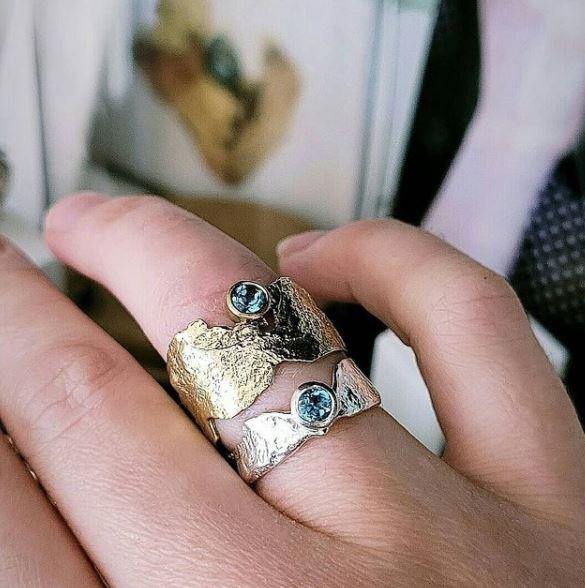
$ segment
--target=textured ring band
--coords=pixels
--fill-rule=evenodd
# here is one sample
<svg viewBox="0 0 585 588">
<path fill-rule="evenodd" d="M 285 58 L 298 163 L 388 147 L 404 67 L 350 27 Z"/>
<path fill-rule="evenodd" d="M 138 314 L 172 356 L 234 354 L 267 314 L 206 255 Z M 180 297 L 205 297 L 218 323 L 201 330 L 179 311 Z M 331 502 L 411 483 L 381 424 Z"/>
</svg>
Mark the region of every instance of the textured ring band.
<svg viewBox="0 0 585 588">
<path fill-rule="evenodd" d="M 240 475 L 246 482 L 253 483 L 300 448 L 310 438 L 326 434 L 332 424 L 339 418 L 353 416 L 380 404 L 380 396 L 373 386 L 352 360 L 344 359 L 337 364 L 334 379 L 333 388 L 317 382 L 308 382 L 300 386 L 293 394 L 290 413 L 268 412 L 249 419 L 244 423 L 242 440 L 233 452 Z"/>
<path fill-rule="evenodd" d="M 215 444 L 220 440 L 213 419 L 229 419 L 250 406 L 263 391 L 272 383 L 276 366 L 285 361 L 311 362 L 335 352 L 343 352 L 345 348 L 341 338 L 330 321 L 316 305 L 308 293 L 288 278 L 282 277 L 265 287 L 253 282 L 237 282 L 227 293 L 227 305 L 234 318 L 240 322 L 232 327 L 219 326 L 211 327 L 201 320 L 194 321 L 184 330 L 176 334 L 170 344 L 167 361 L 171 384 L 178 392 L 182 402 L 191 413 L 202 430 Z"/>
</svg>

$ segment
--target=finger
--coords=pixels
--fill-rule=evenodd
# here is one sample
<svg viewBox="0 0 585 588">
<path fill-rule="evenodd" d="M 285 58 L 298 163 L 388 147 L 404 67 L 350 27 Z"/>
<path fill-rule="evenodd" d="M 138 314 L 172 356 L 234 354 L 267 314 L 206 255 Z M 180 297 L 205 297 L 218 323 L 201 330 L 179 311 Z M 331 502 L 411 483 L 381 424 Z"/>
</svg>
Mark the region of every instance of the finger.
<svg viewBox="0 0 585 588">
<path fill-rule="evenodd" d="M 172 335 L 197 318 L 202 318 L 213 324 L 230 324 L 224 307 L 225 293 L 234 282 L 245 279 L 269 283 L 274 277 L 270 270 L 246 249 L 203 221 L 159 199 L 139 197 L 110 200 L 97 197 L 80 196 L 61 201 L 52 211 L 48 221 L 47 240 L 54 252 L 65 262 L 108 287 L 132 313 L 160 353 L 165 357 Z M 258 483 L 257 490 L 269 502 L 290 516 L 319 529 L 368 541 L 387 536 L 388 520 L 388 496 L 395 486 L 421 480 L 428 468 L 429 454 L 381 410 L 377 409 L 337 424 L 327 436 L 304 446 L 293 456 L 274 469 Z M 251 408 L 231 421 L 218 423 L 223 442 L 231 449 L 239 438 L 242 418 L 267 409 L 286 409 L 296 385 L 309 380 L 331 381 L 333 358 L 307 365 L 289 364 L 278 371 L 273 387 L 261 396 Z M 412 498 L 401 492 L 404 501 Z"/>
<path fill-rule="evenodd" d="M 325 538 L 301 535 L 304 529 L 294 529 L 245 486 L 161 388 L 125 352 L 48 283 L 36 269 L 5 243 L 0 254 L 0 415 L 6 427 L 82 545 L 111 585 L 189 585 L 193 583 L 223 585 L 246 577 L 250 565 L 266 578 L 277 578 L 279 571 L 269 558 L 256 556 L 262 552 L 263 536 L 256 531 L 259 526 L 275 541 L 274 556 L 285 565 L 297 542 L 314 547 Z"/>
<path fill-rule="evenodd" d="M 357 223 L 323 235 L 303 235 L 281 245 L 280 262 L 282 271 L 292 276 L 316 295 L 323 298 L 358 302 L 389 325 L 414 349 L 447 441 L 446 459 L 461 472 L 507 495 L 530 504 L 552 503 L 564 512 L 578 504 L 582 507 L 585 490 L 585 457 L 583 432 L 563 387 L 534 337 L 522 308 L 509 286 L 499 277 L 429 234 L 394 220 Z"/>
<path fill-rule="evenodd" d="M 0 433 L 0 585 L 5 586 L 100 586 L 101 584 L 94 570 L 76 540 L 26 469 L 22 462 Z"/>
</svg>

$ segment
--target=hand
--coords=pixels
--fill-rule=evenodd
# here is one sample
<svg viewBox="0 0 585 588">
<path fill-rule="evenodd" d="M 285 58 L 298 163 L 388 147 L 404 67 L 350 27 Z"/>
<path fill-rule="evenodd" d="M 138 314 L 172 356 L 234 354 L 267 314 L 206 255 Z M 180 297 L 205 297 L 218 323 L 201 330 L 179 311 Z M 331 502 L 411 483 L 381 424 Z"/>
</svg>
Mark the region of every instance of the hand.
<svg viewBox="0 0 585 588">
<path fill-rule="evenodd" d="M 88 558 L 111 586 L 130 586 L 349 586 L 442 584 L 479 585 L 581 585 L 585 530 L 585 446 L 583 433 L 564 390 L 534 338 L 516 297 L 501 279 L 428 234 L 393 221 L 357 223 L 327 234 L 305 233 L 281 247 L 282 270 L 322 299 L 356 300 L 387 322 L 415 351 L 448 442 L 443 459 L 429 453 L 380 408 L 338 422 L 327 436 L 309 443 L 259 481 L 254 490 L 248 488 L 182 412 L 132 358 L 57 291 L 10 244 L 2 243 L 0 260 L 0 416 L 19 449 L 38 476 L 54 507 L 26 474 L 7 446 L 0 445 L 0 584 L 93 585 L 100 581 Z M 274 275 L 250 252 L 204 222 L 161 200 L 148 197 L 109 199 L 95 194 L 61 200 L 48 215 L 46 237 L 59 259 L 108 287 L 129 309 L 163 356 L 174 333 L 196 318 L 226 325 L 222 298 L 231 284 L 240 279 L 271 281 Z M 274 385 L 243 415 L 284 406 L 296 382 L 330 377 L 332 361 L 288 366 L 279 370 Z M 239 434 L 239 419 L 218 423 L 223 438 L 231 449 Z"/>
</svg>

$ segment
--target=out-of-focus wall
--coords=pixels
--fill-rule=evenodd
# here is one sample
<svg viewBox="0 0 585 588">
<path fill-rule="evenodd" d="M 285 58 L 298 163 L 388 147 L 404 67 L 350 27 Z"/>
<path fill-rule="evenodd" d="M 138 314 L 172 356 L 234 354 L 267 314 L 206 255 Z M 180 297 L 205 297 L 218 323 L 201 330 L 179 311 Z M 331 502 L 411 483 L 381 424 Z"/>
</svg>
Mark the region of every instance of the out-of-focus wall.
<svg viewBox="0 0 585 588">
<path fill-rule="evenodd" d="M 254 79 L 261 74 L 264 43 L 274 40 L 298 68 L 302 88 L 293 123 L 285 141 L 249 179 L 234 188 L 221 183 L 208 171 L 189 134 L 173 111 L 154 94 L 145 78 L 132 61 L 132 40 L 138 26 L 153 24 L 156 1 L 105 0 L 98 3 L 87 0 L 36 1 L 36 23 L 50 196 L 53 200 L 80 187 L 92 187 L 93 169 L 87 174 L 88 144 L 92 139 L 100 152 L 127 171 L 153 185 L 184 194 L 220 195 L 230 199 L 251 199 L 312 220 L 316 225 L 333 226 L 351 220 L 355 214 L 375 216 L 377 200 L 391 196 L 408 133 L 435 14 L 436 0 L 409 2 L 374 0 L 288 0 L 277 3 L 266 0 L 227 0 L 208 2 L 215 32 L 234 41 L 247 75 Z"/>
<path fill-rule="evenodd" d="M 36 72 L 33 19 L 34 15 L 32 2 L 28 0 L 1 0 L 0 5 L 0 148 L 4 151 L 10 170 L 10 178 L 5 209 L 37 227 L 45 204 L 45 192 L 40 110 Z"/>
<path fill-rule="evenodd" d="M 106 70 L 106 60 L 124 53 L 117 50 L 122 40 L 117 32 L 127 26 L 132 2 L 124 0 L 46 0 L 37 0 L 35 4 L 36 35 L 38 51 L 40 88 L 43 107 L 43 115 L 50 197 L 54 199 L 76 190 L 85 162 L 92 119 Z"/>
</svg>

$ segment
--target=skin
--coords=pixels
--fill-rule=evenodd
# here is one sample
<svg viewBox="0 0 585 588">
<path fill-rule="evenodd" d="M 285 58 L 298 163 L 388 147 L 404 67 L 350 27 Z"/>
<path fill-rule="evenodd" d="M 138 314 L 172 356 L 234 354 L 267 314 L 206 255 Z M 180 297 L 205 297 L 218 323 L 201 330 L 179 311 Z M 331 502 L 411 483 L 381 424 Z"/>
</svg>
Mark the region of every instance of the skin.
<svg viewBox="0 0 585 588">
<path fill-rule="evenodd" d="M 0 448 L 0 553 L 10 553 L 9 563 L 0 558 L 0 585 L 80 586 L 100 583 L 88 557 L 111 586 L 198 586 L 559 585 L 579 585 L 585 572 L 585 437 L 562 385 L 533 336 L 518 300 L 504 280 L 426 232 L 390 220 L 356 223 L 332 232 L 303 234 L 283 243 L 280 250 L 281 269 L 320 298 L 358 301 L 392 327 L 415 351 L 448 443 L 444 458 L 434 457 L 380 408 L 339 422 L 326 437 L 308 444 L 249 489 L 165 393 L 125 351 L 47 282 L 11 245 L 3 241 L 0 251 L 0 418 L 56 506 L 52 506 L 5 446 Z M 60 260 L 108 287 L 129 309 L 163 356 L 174 333 L 198 316 L 213 324 L 228 324 L 222 298 L 230 285 L 241 278 L 269 282 L 275 276 L 252 253 L 196 217 L 153 197 L 110 198 L 88 193 L 63 200 L 48 214 L 45 239 Z M 330 362 L 284 366 L 259 406 L 282 408 L 296 382 L 330 376 Z M 242 415 L 234 422 L 218 424 L 229 448 L 237 441 Z"/>
</svg>

